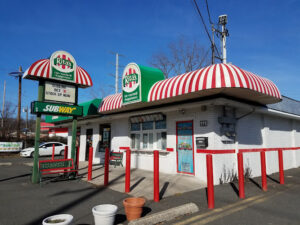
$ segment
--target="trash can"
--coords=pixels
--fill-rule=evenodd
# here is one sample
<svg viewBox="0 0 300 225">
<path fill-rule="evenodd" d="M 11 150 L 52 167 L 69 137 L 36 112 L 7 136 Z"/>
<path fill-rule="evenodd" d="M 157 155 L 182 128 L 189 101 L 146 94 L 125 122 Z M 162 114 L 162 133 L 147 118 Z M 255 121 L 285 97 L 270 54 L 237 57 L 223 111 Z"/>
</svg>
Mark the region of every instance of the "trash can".
<svg viewBox="0 0 300 225">
<path fill-rule="evenodd" d="M 95 225 L 113 225 L 114 223 L 116 213 L 118 208 L 116 205 L 108 204 L 101 204 L 103 205 L 98 205 L 92 208 L 93 216 L 94 214 Z"/>
</svg>

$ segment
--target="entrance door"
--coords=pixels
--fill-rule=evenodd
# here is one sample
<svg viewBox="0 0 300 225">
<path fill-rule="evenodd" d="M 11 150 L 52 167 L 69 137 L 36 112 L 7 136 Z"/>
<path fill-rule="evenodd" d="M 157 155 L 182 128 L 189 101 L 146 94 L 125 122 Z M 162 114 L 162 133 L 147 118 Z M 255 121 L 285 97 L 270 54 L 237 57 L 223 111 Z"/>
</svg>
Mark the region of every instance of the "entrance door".
<svg viewBox="0 0 300 225">
<path fill-rule="evenodd" d="M 92 147 L 93 145 L 93 129 L 87 129 L 86 132 L 86 149 L 85 160 L 88 161 L 89 157 L 89 147 Z"/>
<path fill-rule="evenodd" d="M 193 147 L 194 149 L 193 142 L 193 121 L 179 121 L 181 122 L 176 122 L 176 132 L 177 154 L 177 169 L 178 173 L 194 174 L 194 152 Z"/>
<path fill-rule="evenodd" d="M 110 149 L 111 137 L 111 128 L 110 124 L 101 124 L 100 127 L 100 141 L 99 150 L 100 152 L 104 152 L 106 147 Z"/>
</svg>

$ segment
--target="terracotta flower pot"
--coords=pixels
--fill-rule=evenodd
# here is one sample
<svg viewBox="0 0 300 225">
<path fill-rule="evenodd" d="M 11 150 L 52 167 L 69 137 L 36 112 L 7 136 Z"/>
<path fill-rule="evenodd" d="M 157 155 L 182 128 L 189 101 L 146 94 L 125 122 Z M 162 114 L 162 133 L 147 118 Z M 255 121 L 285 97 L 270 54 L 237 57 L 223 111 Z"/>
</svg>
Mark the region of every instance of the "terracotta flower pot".
<svg viewBox="0 0 300 225">
<path fill-rule="evenodd" d="M 123 204 L 125 209 L 126 217 L 128 221 L 134 220 L 140 218 L 142 213 L 144 204 L 145 204 L 145 199 L 143 198 L 139 198 L 133 197 L 131 198 L 127 198 L 123 200 Z"/>
</svg>

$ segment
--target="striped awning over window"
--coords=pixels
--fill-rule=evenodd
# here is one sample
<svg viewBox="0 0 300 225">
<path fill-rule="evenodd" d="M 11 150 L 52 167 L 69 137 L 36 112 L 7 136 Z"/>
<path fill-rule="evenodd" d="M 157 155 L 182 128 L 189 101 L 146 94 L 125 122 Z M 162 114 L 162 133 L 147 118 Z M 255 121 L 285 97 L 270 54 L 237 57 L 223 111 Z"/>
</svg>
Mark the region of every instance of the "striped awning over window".
<svg viewBox="0 0 300 225">
<path fill-rule="evenodd" d="M 31 79 L 35 79 L 44 78 L 46 79 L 50 77 L 50 60 L 48 59 L 41 59 L 32 64 L 25 72 L 23 76 L 23 78 Z M 93 85 L 92 80 L 90 76 L 82 67 L 78 66 L 76 68 L 76 72 L 75 83 L 79 85 L 81 87 L 89 87 Z"/>
<path fill-rule="evenodd" d="M 235 88 L 248 89 L 262 94 L 273 98 L 282 99 L 279 91 L 275 84 L 269 80 L 261 77 L 250 72 L 243 70 L 236 66 L 229 64 L 215 64 L 210 66 L 194 71 L 177 76 L 164 80 L 156 82 L 152 87 L 149 92 L 148 97 L 149 102 L 160 100 L 190 93 L 195 92 L 199 92 L 205 90 L 211 89 L 226 88 Z"/>
</svg>

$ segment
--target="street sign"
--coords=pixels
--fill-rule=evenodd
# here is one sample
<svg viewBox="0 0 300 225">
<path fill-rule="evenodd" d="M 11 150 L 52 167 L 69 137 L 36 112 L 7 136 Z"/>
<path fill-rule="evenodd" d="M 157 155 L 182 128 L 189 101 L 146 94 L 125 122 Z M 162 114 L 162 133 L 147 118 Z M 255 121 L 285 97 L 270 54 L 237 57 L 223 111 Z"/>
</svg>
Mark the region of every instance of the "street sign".
<svg viewBox="0 0 300 225">
<path fill-rule="evenodd" d="M 75 116 L 82 116 L 83 112 L 83 107 L 81 106 L 70 105 L 54 103 L 46 102 L 41 102 L 35 101 L 31 103 L 31 112 L 35 114 L 39 113 L 46 114 L 58 115 Z"/>
<path fill-rule="evenodd" d="M 58 102 L 75 103 L 76 95 L 76 90 L 75 86 L 71 85 L 63 84 L 59 83 L 55 83 L 47 81 L 45 83 L 45 92 L 44 99 L 46 100 Z"/>
</svg>

